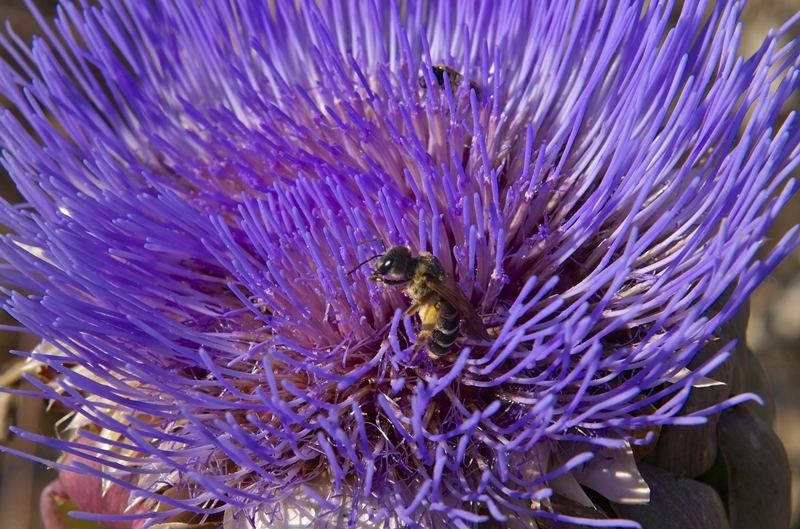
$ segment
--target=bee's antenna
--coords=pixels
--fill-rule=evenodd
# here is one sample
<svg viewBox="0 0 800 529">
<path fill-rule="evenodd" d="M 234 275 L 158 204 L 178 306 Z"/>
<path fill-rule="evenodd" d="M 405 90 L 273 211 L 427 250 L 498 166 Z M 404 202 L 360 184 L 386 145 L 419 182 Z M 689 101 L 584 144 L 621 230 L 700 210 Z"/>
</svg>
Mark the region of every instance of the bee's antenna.
<svg viewBox="0 0 800 529">
<path fill-rule="evenodd" d="M 380 238 L 373 238 L 361 242 L 360 245 L 363 245 L 372 242 L 381 242 L 383 252 L 385 253 L 386 249 L 384 241 Z"/>
<path fill-rule="evenodd" d="M 363 245 L 372 242 L 380 242 L 382 246 L 383 253 L 373 256 L 366 260 L 361 262 L 354 268 L 347 273 L 348 276 L 365 264 L 377 258 L 382 256 L 386 251 L 385 244 L 382 239 L 378 238 L 369 239 L 361 242 L 359 245 Z"/>
<path fill-rule="evenodd" d="M 384 254 L 377 254 L 360 263 L 354 268 L 348 272 L 347 272 L 346 276 L 351 274 L 365 264 L 377 258 L 382 256 Z"/>
</svg>

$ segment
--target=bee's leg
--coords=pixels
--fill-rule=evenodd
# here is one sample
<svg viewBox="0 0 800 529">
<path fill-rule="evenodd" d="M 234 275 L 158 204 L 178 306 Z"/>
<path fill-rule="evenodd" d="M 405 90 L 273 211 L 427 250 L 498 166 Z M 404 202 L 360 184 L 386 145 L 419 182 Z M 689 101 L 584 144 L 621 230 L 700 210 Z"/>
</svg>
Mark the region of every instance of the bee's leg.
<svg viewBox="0 0 800 529">
<path fill-rule="evenodd" d="M 420 310 L 420 305 L 417 303 L 413 303 L 405 312 L 402 317 L 409 316 L 410 316 L 416 313 Z"/>
<path fill-rule="evenodd" d="M 423 329 L 419 333 L 416 340 L 413 351 L 415 354 L 427 343 L 432 331 Z"/>
<path fill-rule="evenodd" d="M 427 344 L 430 337 L 435 327 L 436 320 L 430 321 L 426 321 L 422 317 L 422 327 L 420 331 L 417 336 L 417 339 L 414 346 L 414 352 L 416 353 L 423 345 Z"/>
</svg>

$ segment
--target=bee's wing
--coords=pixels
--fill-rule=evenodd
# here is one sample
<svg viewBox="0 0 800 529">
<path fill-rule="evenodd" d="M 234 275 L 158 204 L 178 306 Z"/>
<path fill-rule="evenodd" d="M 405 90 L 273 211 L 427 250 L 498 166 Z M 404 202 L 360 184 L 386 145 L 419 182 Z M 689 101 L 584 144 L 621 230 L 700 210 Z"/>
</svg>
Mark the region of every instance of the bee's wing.
<svg viewBox="0 0 800 529">
<path fill-rule="evenodd" d="M 487 341 L 491 339 L 482 320 L 476 312 L 463 290 L 453 278 L 447 273 L 443 280 L 431 279 L 427 281 L 428 286 L 441 296 L 459 312 L 463 318 L 465 333 L 473 339 Z"/>
</svg>

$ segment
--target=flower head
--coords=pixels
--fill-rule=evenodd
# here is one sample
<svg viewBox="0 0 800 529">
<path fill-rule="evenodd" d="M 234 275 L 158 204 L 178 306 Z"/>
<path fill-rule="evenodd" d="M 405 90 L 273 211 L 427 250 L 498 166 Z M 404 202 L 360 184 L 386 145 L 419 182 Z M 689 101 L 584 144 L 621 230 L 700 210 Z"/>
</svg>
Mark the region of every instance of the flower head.
<svg viewBox="0 0 800 529">
<path fill-rule="evenodd" d="M 27 329 L 41 336 L 44 344 L 30 354 L 43 375 L 34 379 L 42 397 L 59 401 L 75 413 L 64 441 L 24 434 L 70 453 L 61 467 L 130 491 L 127 511 L 116 520 L 160 522 L 187 512 L 194 522 L 239 527 L 466 527 L 493 520 L 521 528 L 573 516 L 555 507 L 558 497 L 592 507 L 580 483 L 614 502 L 647 502 L 648 494 L 630 447 L 652 445 L 661 425 L 694 424 L 753 395 L 728 396 L 688 415 L 678 415 L 692 388 L 710 382 L 706 375 L 727 360 L 733 341 L 691 364 L 769 271 L 800 241 L 794 231 L 778 242 L 764 262 L 753 261 L 769 226 L 795 189 L 788 176 L 800 160 L 794 115 L 773 130 L 780 107 L 797 85 L 798 42 L 780 48 L 781 29 L 751 59 L 737 57 L 739 3 L 685 4 L 678 16 L 671 3 L 415 2 L 196 2 L 189 0 L 130 1 L 93 8 L 61 7 L 54 34 L 35 41 L 31 51 L 2 40 L 18 63 L 0 65 L 0 91 L 24 117 L 5 112 L 0 121 L 3 161 L 27 202 L 0 208 L 0 221 L 12 231 L 1 240 L 8 311 Z M 492 337 L 488 342 L 462 336 L 445 355 L 432 355 L 414 346 L 422 327 L 401 287 L 367 280 L 373 270 L 357 265 L 394 245 L 433 254 L 464 294 Z M 637 526 L 628 521 L 593 520 L 594 525 Z"/>
</svg>

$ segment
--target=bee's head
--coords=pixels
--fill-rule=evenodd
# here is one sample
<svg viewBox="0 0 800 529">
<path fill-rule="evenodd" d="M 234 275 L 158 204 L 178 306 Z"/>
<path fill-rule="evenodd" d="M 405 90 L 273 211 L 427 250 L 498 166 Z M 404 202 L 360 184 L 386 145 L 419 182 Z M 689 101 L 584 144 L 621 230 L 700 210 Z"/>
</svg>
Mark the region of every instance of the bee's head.
<svg viewBox="0 0 800 529">
<path fill-rule="evenodd" d="M 445 73 L 447 73 L 450 79 L 451 86 L 456 84 L 457 81 L 454 77 L 455 71 L 445 66 L 441 65 L 434 65 L 432 68 L 435 77 L 440 87 L 445 87 Z"/>
<path fill-rule="evenodd" d="M 405 277 L 411 261 L 412 257 L 410 248 L 403 246 L 396 246 L 391 248 L 379 258 L 373 273 L 369 278 L 372 281 L 378 281 L 384 276 Z"/>
</svg>

